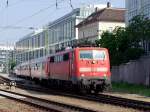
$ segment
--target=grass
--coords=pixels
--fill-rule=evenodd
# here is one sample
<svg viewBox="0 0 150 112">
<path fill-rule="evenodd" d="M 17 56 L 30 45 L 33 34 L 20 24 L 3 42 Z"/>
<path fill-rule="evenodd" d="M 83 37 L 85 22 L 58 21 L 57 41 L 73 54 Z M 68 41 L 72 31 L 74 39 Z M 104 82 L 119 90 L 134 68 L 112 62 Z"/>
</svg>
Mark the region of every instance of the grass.
<svg viewBox="0 0 150 112">
<path fill-rule="evenodd" d="M 138 85 L 125 83 L 117 83 L 113 82 L 112 85 L 112 91 L 116 92 L 120 92 L 133 94 L 137 94 L 150 97 L 150 87 L 147 87 L 142 85 Z"/>
</svg>

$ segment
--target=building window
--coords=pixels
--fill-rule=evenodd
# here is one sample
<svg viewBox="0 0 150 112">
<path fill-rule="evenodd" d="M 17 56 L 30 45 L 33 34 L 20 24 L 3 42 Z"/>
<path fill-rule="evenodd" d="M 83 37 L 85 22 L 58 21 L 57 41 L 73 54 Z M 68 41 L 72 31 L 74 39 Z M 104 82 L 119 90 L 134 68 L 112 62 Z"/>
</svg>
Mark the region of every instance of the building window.
<svg viewBox="0 0 150 112">
<path fill-rule="evenodd" d="M 110 32 L 114 31 L 113 30 L 113 27 L 109 27 L 108 30 Z"/>
</svg>

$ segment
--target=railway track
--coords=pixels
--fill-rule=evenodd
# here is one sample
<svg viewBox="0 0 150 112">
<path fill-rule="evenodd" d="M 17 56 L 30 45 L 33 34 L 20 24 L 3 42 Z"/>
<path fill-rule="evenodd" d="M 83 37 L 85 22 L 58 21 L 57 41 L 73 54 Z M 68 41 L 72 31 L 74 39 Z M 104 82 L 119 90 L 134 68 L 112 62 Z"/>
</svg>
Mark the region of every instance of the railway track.
<svg viewBox="0 0 150 112">
<path fill-rule="evenodd" d="M 17 93 L 10 91 L 0 89 L 0 96 L 3 96 L 13 100 L 22 102 L 27 104 L 33 106 L 43 109 L 44 109 L 51 112 L 51 111 L 54 112 L 99 112 L 97 111 L 96 111 L 89 109 L 84 108 L 77 106 L 66 104 L 54 101 L 52 101 L 36 97 L 35 97 L 28 95 Z"/>
<path fill-rule="evenodd" d="M 150 102 L 139 101 L 137 100 L 130 99 L 118 97 L 113 96 L 109 95 L 102 94 L 96 95 L 78 95 L 74 93 L 70 92 L 54 90 L 50 90 L 46 88 L 45 89 L 38 87 L 28 86 L 30 85 L 17 84 L 17 87 L 24 89 L 26 89 L 34 91 L 42 92 L 50 94 L 58 95 L 62 95 L 63 96 L 77 98 L 85 100 L 94 101 L 99 103 L 99 102 L 108 104 L 121 106 L 126 107 L 132 108 L 145 111 L 148 112 L 150 112 Z"/>
<path fill-rule="evenodd" d="M 97 96 L 92 96 L 94 95 L 90 96 L 92 95 L 88 96 L 89 95 L 85 96 L 88 97 L 92 100 L 93 99 L 95 101 L 97 101 L 105 103 L 117 105 L 125 107 L 128 107 L 141 110 L 148 112 L 150 112 L 150 102 L 146 102 L 137 100 L 130 99 L 118 97 L 113 96 L 109 95 L 100 94 Z"/>
<path fill-rule="evenodd" d="M 118 97 L 113 96 L 109 95 L 102 94 L 94 95 L 90 94 L 92 95 L 78 95 L 74 93 L 67 92 L 55 90 L 51 90 L 44 88 L 46 89 L 40 88 L 34 88 L 30 86 L 26 87 L 28 86 L 18 85 L 19 88 L 21 88 L 35 91 L 49 93 L 49 94 L 60 95 L 64 96 L 69 97 L 77 98 L 90 101 L 94 101 L 99 103 L 99 102 L 108 104 L 121 106 L 123 107 L 127 107 L 135 109 L 142 110 L 148 112 L 150 112 L 150 102 L 146 102 L 137 100 L 130 99 Z"/>
<path fill-rule="evenodd" d="M 10 80 L 4 77 L 0 76 L 0 84 L 9 83 L 10 81 Z"/>
</svg>

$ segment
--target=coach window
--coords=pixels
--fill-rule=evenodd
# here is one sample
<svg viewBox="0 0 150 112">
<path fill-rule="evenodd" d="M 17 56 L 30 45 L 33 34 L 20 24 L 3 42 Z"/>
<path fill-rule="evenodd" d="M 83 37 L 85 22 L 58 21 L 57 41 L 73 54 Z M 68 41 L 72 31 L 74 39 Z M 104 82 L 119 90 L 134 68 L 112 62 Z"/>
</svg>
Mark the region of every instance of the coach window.
<svg viewBox="0 0 150 112">
<path fill-rule="evenodd" d="M 74 52 L 72 52 L 72 60 L 74 60 Z"/>
<path fill-rule="evenodd" d="M 27 70 L 31 69 L 29 68 L 31 67 L 27 66 Z"/>
<path fill-rule="evenodd" d="M 69 53 L 67 53 L 63 55 L 63 60 L 65 61 L 69 60 Z"/>
<path fill-rule="evenodd" d="M 59 54 L 57 57 L 57 62 L 59 62 Z"/>
<path fill-rule="evenodd" d="M 60 56 L 58 54 L 58 62 L 60 62 Z"/>
<path fill-rule="evenodd" d="M 33 64 L 31 67 L 33 68 L 31 68 L 33 71 L 34 67 Z"/>
<path fill-rule="evenodd" d="M 56 58 L 56 62 L 59 62 L 59 55 L 55 57 L 58 57 Z"/>
<path fill-rule="evenodd" d="M 59 56 L 56 56 L 56 62 L 59 62 Z"/>
<path fill-rule="evenodd" d="M 61 54 L 60 59 L 60 61 L 63 61 L 63 56 Z"/>
<path fill-rule="evenodd" d="M 36 67 L 38 71 L 38 64 L 36 64 Z"/>
<path fill-rule="evenodd" d="M 54 57 L 54 62 L 57 62 L 57 56 Z"/>
<path fill-rule="evenodd" d="M 44 64 L 46 63 L 42 62 L 42 70 L 44 70 Z"/>
<path fill-rule="evenodd" d="M 50 62 L 54 62 L 54 56 L 50 58 Z"/>
<path fill-rule="evenodd" d="M 59 55 L 59 62 L 61 62 L 61 55 Z"/>
</svg>

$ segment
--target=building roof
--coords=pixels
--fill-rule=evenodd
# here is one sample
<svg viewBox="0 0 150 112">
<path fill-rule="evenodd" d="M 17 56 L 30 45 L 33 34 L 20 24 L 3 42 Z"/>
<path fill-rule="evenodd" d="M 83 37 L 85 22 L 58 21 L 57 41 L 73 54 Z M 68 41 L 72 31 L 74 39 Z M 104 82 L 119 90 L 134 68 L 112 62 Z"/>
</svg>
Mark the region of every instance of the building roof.
<svg viewBox="0 0 150 112">
<path fill-rule="evenodd" d="M 125 12 L 126 10 L 122 8 L 105 8 L 100 10 L 96 9 L 96 11 L 89 16 L 83 21 L 78 24 L 77 27 L 80 27 L 84 25 L 90 24 L 94 22 L 100 21 L 113 22 L 125 22 Z"/>
</svg>

